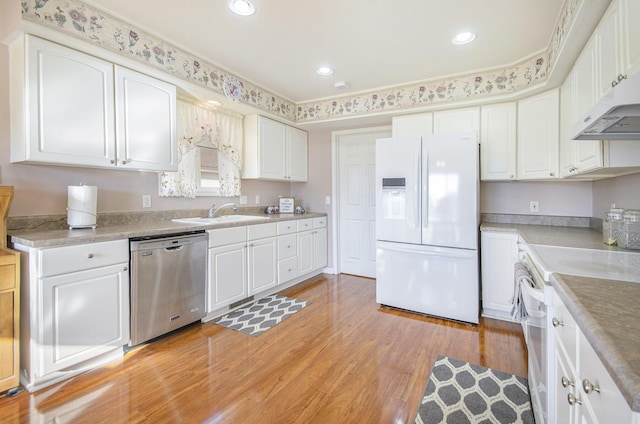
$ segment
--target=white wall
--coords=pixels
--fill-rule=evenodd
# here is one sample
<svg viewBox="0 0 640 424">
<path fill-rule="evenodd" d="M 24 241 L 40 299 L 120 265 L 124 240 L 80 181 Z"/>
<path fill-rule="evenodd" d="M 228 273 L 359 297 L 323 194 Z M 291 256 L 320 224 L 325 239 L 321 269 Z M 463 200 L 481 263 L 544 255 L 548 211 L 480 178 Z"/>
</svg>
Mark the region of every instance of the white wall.
<svg viewBox="0 0 640 424">
<path fill-rule="evenodd" d="M 627 209 L 640 209 L 640 174 L 635 174 L 626 176 L 597 181 L 593 183 L 593 216 L 604 219 L 606 211 L 609 210 L 611 204 L 614 203 L 619 207 Z"/>
<path fill-rule="evenodd" d="M 592 182 L 559 181 L 545 182 L 489 182 L 481 183 L 480 200 L 480 207 L 481 213 L 524 214 L 535 214 L 529 211 L 529 201 L 539 201 L 539 215 L 586 217 L 592 217 Z"/>
</svg>

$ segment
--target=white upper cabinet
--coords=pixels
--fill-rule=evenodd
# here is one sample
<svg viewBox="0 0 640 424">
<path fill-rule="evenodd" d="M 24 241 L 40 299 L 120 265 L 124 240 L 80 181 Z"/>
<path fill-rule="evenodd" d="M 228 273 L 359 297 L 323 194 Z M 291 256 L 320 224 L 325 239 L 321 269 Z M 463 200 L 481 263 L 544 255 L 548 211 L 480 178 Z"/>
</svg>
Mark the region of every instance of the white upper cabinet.
<svg viewBox="0 0 640 424">
<path fill-rule="evenodd" d="M 518 102 L 517 130 L 517 179 L 551 179 L 558 178 L 559 158 L 559 89 L 554 89 L 528 98 Z"/>
<path fill-rule="evenodd" d="M 307 181 L 307 132 L 259 115 L 245 116 L 243 178 L 254 179 L 291 181 Z"/>
<path fill-rule="evenodd" d="M 116 65 L 115 69 L 116 91 L 117 157 L 119 162 L 118 166 L 137 169 L 162 171 L 172 169 L 177 169 L 176 128 L 176 90 L 175 86 Z"/>
<path fill-rule="evenodd" d="M 480 158 L 481 174 L 481 180 L 514 180 L 516 176 L 516 102 L 511 102 L 497 105 L 483 106 L 481 110 Z"/>
<path fill-rule="evenodd" d="M 636 72 L 640 71 L 640 25 L 637 24 L 640 20 L 640 2 L 636 0 L 619 0 L 620 7 L 622 38 L 622 68 L 623 74 L 631 75 Z"/>
<path fill-rule="evenodd" d="M 177 169 L 175 121 L 175 87 L 153 78 L 117 66 L 92 56 L 39 38 L 26 35 L 24 42 L 12 47 L 12 86 L 24 86 L 25 90 L 13 90 L 11 94 L 12 109 L 17 113 L 12 117 L 11 162 L 29 162 L 75 166 L 143 170 L 171 171 Z"/>
<path fill-rule="evenodd" d="M 480 110 L 477 106 L 471 108 L 457 109 L 453 110 L 434 112 L 433 115 L 433 133 L 438 134 L 467 132 L 472 131 L 479 137 L 480 123 Z"/>
<path fill-rule="evenodd" d="M 433 133 L 433 113 L 421 113 L 417 114 L 396 116 L 392 117 L 392 137 L 410 137 L 421 136 Z"/>
</svg>

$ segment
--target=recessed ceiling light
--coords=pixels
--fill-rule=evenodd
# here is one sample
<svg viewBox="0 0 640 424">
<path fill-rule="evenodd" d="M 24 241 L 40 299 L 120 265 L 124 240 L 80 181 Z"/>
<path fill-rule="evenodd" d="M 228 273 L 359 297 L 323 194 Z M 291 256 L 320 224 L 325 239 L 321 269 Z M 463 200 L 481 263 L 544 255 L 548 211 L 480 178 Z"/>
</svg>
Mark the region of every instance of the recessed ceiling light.
<svg viewBox="0 0 640 424">
<path fill-rule="evenodd" d="M 457 34 L 451 41 L 451 42 L 456 45 L 461 45 L 469 43 L 474 40 L 477 36 L 473 33 L 469 32 L 464 32 Z"/>
<path fill-rule="evenodd" d="M 333 74 L 334 72 L 334 70 L 333 69 L 329 67 L 324 66 L 319 68 L 316 71 L 317 74 L 323 76 L 328 76 Z"/>
<path fill-rule="evenodd" d="M 235 13 L 242 16 L 249 16 L 254 14 L 256 10 L 255 5 L 251 1 L 247 0 L 229 0 L 229 8 Z"/>
</svg>

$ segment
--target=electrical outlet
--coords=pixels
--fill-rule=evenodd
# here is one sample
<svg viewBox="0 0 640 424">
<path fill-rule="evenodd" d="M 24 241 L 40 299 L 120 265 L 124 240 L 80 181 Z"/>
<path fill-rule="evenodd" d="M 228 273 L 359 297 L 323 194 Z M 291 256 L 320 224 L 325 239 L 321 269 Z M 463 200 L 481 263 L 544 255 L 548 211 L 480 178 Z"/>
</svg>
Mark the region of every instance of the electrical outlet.
<svg viewBox="0 0 640 424">
<path fill-rule="evenodd" d="M 260 195 L 255 195 L 255 204 L 258 205 L 259 205 L 261 200 Z"/>
<path fill-rule="evenodd" d="M 539 205 L 538 201 L 530 201 L 530 212 L 539 212 Z"/>
<path fill-rule="evenodd" d="M 246 205 L 248 203 L 248 199 L 247 196 L 243 196 L 245 195 L 241 196 L 240 195 L 239 201 L 240 205 Z"/>
<path fill-rule="evenodd" d="M 142 207 L 145 208 L 150 208 L 151 206 L 151 195 L 142 195 Z"/>
<path fill-rule="evenodd" d="M 326 196 L 325 199 L 325 203 L 326 205 L 330 205 L 331 203 L 331 198 L 330 196 Z"/>
</svg>

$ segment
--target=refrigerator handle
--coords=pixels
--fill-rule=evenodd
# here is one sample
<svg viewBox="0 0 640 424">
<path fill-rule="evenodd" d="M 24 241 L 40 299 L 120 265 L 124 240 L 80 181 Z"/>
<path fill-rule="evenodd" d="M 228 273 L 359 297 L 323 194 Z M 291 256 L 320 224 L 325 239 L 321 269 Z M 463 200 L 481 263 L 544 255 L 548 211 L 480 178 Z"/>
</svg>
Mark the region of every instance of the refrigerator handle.
<svg viewBox="0 0 640 424">
<path fill-rule="evenodd" d="M 423 229 L 428 228 L 429 224 L 429 187 L 428 185 L 429 181 L 428 154 L 427 150 L 423 148 L 422 155 L 422 162 L 421 166 L 422 170 L 420 177 L 421 184 L 422 190 L 422 199 L 421 203 L 422 215 L 422 221 L 421 225 Z"/>
</svg>

